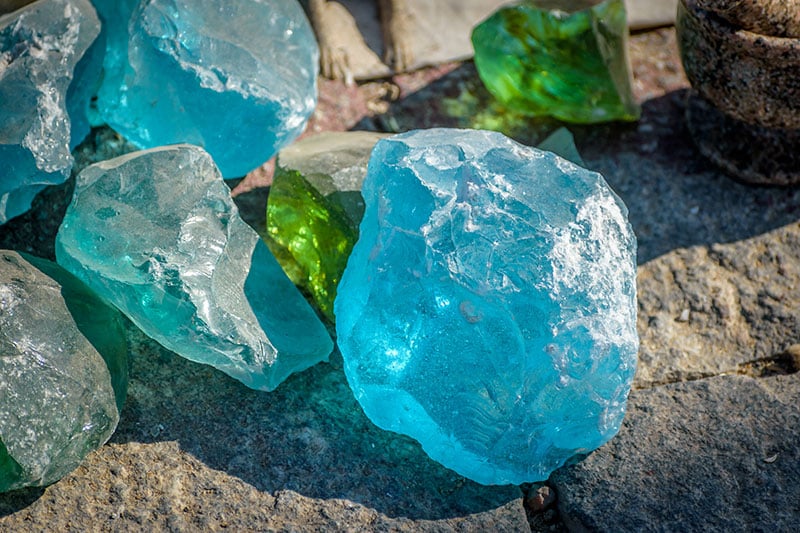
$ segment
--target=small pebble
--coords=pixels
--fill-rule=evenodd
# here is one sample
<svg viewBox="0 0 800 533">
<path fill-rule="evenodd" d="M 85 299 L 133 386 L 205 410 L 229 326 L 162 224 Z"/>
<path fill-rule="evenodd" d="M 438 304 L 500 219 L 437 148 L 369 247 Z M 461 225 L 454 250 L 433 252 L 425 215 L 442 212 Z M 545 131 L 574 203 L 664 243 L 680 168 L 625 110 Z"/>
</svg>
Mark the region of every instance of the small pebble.
<svg viewBox="0 0 800 533">
<path fill-rule="evenodd" d="M 545 510 L 552 506 L 556 498 L 555 491 L 546 485 L 544 485 L 539 487 L 528 495 L 528 504 L 530 509 L 535 512 L 540 512 Z"/>
</svg>

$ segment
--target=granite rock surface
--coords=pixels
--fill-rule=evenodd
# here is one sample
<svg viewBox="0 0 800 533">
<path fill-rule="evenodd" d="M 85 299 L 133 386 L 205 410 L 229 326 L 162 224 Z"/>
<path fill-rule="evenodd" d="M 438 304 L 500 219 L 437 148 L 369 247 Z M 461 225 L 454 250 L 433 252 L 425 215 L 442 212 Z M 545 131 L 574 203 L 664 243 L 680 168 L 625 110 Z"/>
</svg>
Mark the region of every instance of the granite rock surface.
<svg viewBox="0 0 800 533">
<path fill-rule="evenodd" d="M 800 525 L 800 453 L 797 446 L 797 433 L 800 422 L 800 374 L 758 378 L 736 375 L 727 375 L 632 392 L 629 414 L 617 438 L 581 463 L 558 472 L 552 480 L 559 495 L 559 505 L 562 517 L 570 529 L 581 531 L 638 531 L 656 528 L 665 531 L 754 531 L 768 528 L 777 531 L 795 531 Z"/>
</svg>

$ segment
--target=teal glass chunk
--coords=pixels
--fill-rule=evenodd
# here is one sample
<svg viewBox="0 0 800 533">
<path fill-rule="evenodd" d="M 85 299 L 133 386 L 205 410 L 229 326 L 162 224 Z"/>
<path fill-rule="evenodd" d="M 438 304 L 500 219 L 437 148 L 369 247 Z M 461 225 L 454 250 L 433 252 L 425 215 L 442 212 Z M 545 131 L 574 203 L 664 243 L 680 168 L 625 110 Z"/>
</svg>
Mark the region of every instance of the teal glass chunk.
<svg viewBox="0 0 800 533">
<path fill-rule="evenodd" d="M 93 45 L 100 30 L 100 24 L 94 9 L 88 0 L 40 0 L 0 17 L 0 225 L 28 210 L 35 195 L 46 186 L 63 183 L 69 176 L 73 163 L 71 151 L 90 131 L 87 116 L 90 99 L 96 88 L 102 56 L 98 47 Z"/>
<path fill-rule="evenodd" d="M 137 152 L 90 166 L 77 176 L 75 193 L 56 238 L 57 261 L 93 288 L 104 299 L 114 304 L 148 335 L 175 352 L 191 360 L 212 365 L 254 389 L 273 390 L 292 372 L 300 371 L 328 357 L 333 345 L 325 327 L 256 234 L 240 217 L 216 166 L 203 149 L 188 145 L 178 145 Z"/>
<path fill-rule="evenodd" d="M 358 237 L 335 297 L 336 330 L 348 382 L 366 414 L 377 426 L 415 437 L 434 460 L 484 485 L 540 481 L 574 455 L 594 450 L 612 437 L 620 427 L 635 368 L 638 340 L 636 329 L 636 240 L 627 219 L 627 210 L 601 176 L 550 153 L 521 145 L 496 132 L 435 129 L 410 132 L 379 141 L 372 154 L 362 191 L 366 207 Z"/>
<path fill-rule="evenodd" d="M 316 104 L 316 80 L 318 65 L 318 49 L 312 29 L 299 3 L 293 0 L 203 0 L 153 0 L 109 5 L 109 0 L 96 0 L 102 16 L 111 21 L 103 85 L 98 96 L 98 109 L 103 120 L 137 146 L 145 148 L 184 142 L 200 146 L 210 153 L 226 178 L 240 177 L 264 162 L 301 133 Z"/>
</svg>

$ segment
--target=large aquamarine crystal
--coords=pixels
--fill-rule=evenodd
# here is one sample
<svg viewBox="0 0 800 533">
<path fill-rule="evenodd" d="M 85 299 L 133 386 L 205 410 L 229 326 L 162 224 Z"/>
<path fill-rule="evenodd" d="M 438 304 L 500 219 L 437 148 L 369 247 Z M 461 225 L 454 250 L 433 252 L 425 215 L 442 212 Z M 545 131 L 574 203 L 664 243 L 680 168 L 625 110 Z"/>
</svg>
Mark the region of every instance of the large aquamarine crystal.
<svg viewBox="0 0 800 533">
<path fill-rule="evenodd" d="M 328 357 L 333 344 L 321 321 L 284 273 L 257 234 L 242 221 L 228 190 L 210 156 L 199 147 L 180 145 L 137 152 L 90 166 L 78 175 L 74 197 L 57 236 L 56 251 L 58 261 L 121 310 L 146 333 L 166 347 L 191 360 L 212 365 L 255 389 L 273 390 L 291 373 L 302 370 Z"/>
<path fill-rule="evenodd" d="M 127 349 L 121 314 L 104 303 L 76 278 L 54 263 L 8 251 L 0 251 L 0 492 L 31 486 L 43 486 L 55 482 L 78 466 L 88 453 L 104 444 L 116 428 L 127 387 Z"/>
<path fill-rule="evenodd" d="M 13 12 L 0 17 L 0 224 L 28 210 L 35 195 L 46 186 L 64 182 L 69 176 L 73 163 L 70 151 L 88 134 L 87 108 L 98 78 L 101 58 L 97 50 L 89 51 L 100 30 L 99 20 L 89 0 L 40 0 Z"/>
<path fill-rule="evenodd" d="M 136 4 L 127 25 L 129 36 L 126 41 L 109 34 L 105 81 L 99 95 L 98 106 L 101 115 L 109 125 L 138 146 L 148 148 L 181 142 L 202 146 L 210 153 L 226 178 L 241 176 L 262 163 L 299 135 L 316 104 L 317 45 L 311 28 L 300 5 L 295 0 L 147 0 Z M 102 14 L 111 17 L 117 9 L 123 19 L 131 8 L 131 1 L 110 8 L 107 0 L 97 0 Z"/>
<path fill-rule="evenodd" d="M 631 72 L 627 49 L 627 27 L 624 0 L 606 0 L 600 3 L 595 0 L 532 0 L 501 9 L 473 30 L 472 38 L 475 64 L 482 81 L 491 94 L 511 110 L 525 114 L 552 116 L 569 122 L 592 123 L 616 120 L 636 120 L 641 112 L 631 90 Z"/>
<path fill-rule="evenodd" d="M 599 175 L 547 152 L 523 146 L 495 132 L 438 129 L 406 133 L 376 143 L 362 191 L 367 208 L 335 302 L 337 334 L 347 378 L 366 414 L 382 428 L 413 436 L 432 458 L 472 480 L 487 484 L 520 483 L 544 479 L 571 456 L 597 448 L 618 432 L 634 372 L 637 351 L 635 279 L 635 237 L 628 222 L 626 208 Z"/>
<path fill-rule="evenodd" d="M 358 237 L 358 227 L 364 212 L 361 188 L 370 154 L 377 140 L 386 136 L 377 132 L 326 132 L 306 139 L 285 148 L 279 154 L 267 206 L 267 230 L 271 246 L 284 269 L 294 282 L 308 290 L 323 313 L 332 320 L 336 289 L 350 252 Z"/>
</svg>

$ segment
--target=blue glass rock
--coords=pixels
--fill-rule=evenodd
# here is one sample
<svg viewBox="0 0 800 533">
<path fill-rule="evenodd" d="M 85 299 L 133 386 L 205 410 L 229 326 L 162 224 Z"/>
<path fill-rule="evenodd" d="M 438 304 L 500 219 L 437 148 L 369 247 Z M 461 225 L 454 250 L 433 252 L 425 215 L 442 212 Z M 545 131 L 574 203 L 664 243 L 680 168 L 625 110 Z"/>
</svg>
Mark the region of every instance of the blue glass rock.
<svg viewBox="0 0 800 533">
<path fill-rule="evenodd" d="M 56 260 L 128 316 L 143 331 L 169 349 L 189 359 L 214 366 L 254 389 L 273 390 L 290 374 L 328 358 L 333 345 L 325 327 L 254 231 L 241 219 L 228 190 L 210 156 L 199 147 L 180 145 L 137 152 L 90 166 L 77 176 L 75 192 L 56 239 Z"/>
<path fill-rule="evenodd" d="M 358 240 L 349 259 L 335 302 L 336 328 L 347 380 L 368 417 L 380 427 L 414 437 L 431 457 L 464 476 L 486 485 L 541 481 L 573 455 L 594 450 L 612 437 L 620 427 L 635 367 L 638 342 L 636 330 L 635 237 L 627 220 L 627 209 L 599 175 L 548 152 L 523 146 L 496 132 L 438 129 L 410 132 L 379 141 L 372 154 L 362 192 L 366 205 Z"/>
<path fill-rule="evenodd" d="M 100 24 L 94 9 L 88 0 L 40 0 L 11 13 L 0 16 L 0 225 L 28 210 L 35 195 L 46 186 L 64 182 L 69 177 L 73 164 L 71 151 L 89 132 L 87 110 L 99 76 L 102 55 L 94 44 L 100 30 Z"/>
<path fill-rule="evenodd" d="M 103 51 L 102 82 L 96 92 L 99 102 L 115 101 L 119 96 L 119 88 L 123 82 L 125 67 L 127 63 L 128 39 L 128 26 L 135 10 L 141 0 L 92 0 L 101 22 L 101 33 L 97 40 L 102 43 Z M 97 108 L 97 101 L 92 109 L 91 117 L 93 125 L 97 126 L 105 123 Z"/>
<path fill-rule="evenodd" d="M 316 77 L 318 65 L 318 48 L 310 25 L 300 5 L 294 0 L 203 0 L 143 0 L 132 8 L 130 0 L 110 8 L 107 0 L 96 0 L 101 13 L 118 27 L 132 9 L 127 25 L 128 39 L 123 41 L 115 34 L 109 34 L 104 83 L 98 97 L 98 109 L 103 118 L 111 127 L 142 148 L 185 142 L 204 147 L 212 156 L 225 178 L 241 176 L 258 166 L 299 135 L 316 104 Z"/>
</svg>

